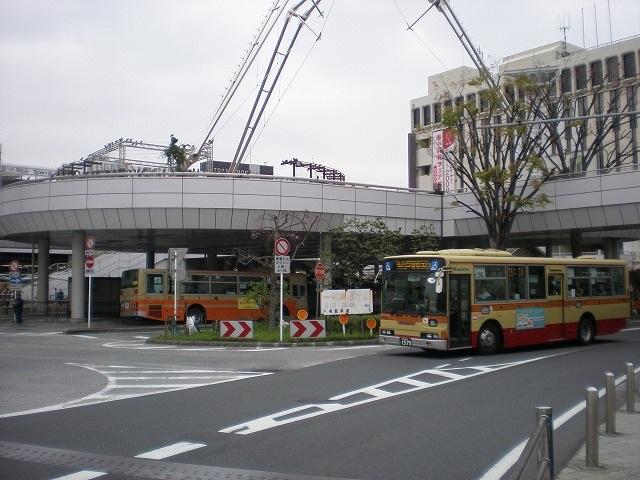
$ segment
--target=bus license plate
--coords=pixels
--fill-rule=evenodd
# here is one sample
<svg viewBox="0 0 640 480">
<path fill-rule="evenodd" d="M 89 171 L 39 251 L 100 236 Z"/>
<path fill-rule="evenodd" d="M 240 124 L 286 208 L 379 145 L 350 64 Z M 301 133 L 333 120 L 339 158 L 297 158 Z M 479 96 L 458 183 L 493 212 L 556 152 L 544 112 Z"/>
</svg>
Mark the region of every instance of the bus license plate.
<svg viewBox="0 0 640 480">
<path fill-rule="evenodd" d="M 412 340 L 408 338 L 400 338 L 400 345 L 402 346 L 411 347 L 412 345 Z"/>
</svg>

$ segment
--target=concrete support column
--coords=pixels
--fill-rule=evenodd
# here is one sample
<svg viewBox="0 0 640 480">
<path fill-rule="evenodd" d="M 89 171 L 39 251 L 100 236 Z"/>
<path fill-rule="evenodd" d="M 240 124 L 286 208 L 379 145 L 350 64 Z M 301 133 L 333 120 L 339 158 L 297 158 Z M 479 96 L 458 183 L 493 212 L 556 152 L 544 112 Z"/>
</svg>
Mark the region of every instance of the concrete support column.
<svg viewBox="0 0 640 480">
<path fill-rule="evenodd" d="M 45 239 L 41 239 L 38 241 L 37 270 L 37 298 L 38 308 L 42 307 L 44 310 L 48 300 L 49 286 L 49 276 L 48 272 L 49 266 L 49 238 Z"/>
<path fill-rule="evenodd" d="M 72 274 L 71 309 L 71 322 L 80 322 L 84 321 L 85 313 L 85 274 L 84 270 L 85 258 L 84 250 L 85 242 L 85 237 L 84 232 L 73 232 L 72 241 Z"/>
<path fill-rule="evenodd" d="M 150 250 L 146 250 L 146 268 L 150 269 L 155 268 L 155 251 Z"/>
<path fill-rule="evenodd" d="M 617 239 L 609 238 L 605 238 L 603 241 L 603 246 L 604 254 L 606 259 L 619 259 L 620 253 L 621 248 L 620 243 Z"/>
<path fill-rule="evenodd" d="M 331 288 L 332 282 L 331 266 L 332 262 L 332 251 L 331 247 L 332 241 L 332 235 L 329 233 L 321 233 L 319 258 L 325 263 L 326 273 L 323 283 L 323 288 Z"/>
<path fill-rule="evenodd" d="M 573 258 L 579 257 L 582 253 L 582 236 L 581 232 L 577 230 L 573 230 L 570 234 L 570 242 L 571 250 Z"/>
<path fill-rule="evenodd" d="M 219 268 L 217 256 L 217 247 L 208 247 L 206 253 L 206 270 L 218 270 Z"/>
<path fill-rule="evenodd" d="M 545 243 L 545 256 L 549 258 L 552 257 L 553 253 L 553 243 L 551 239 L 547 239 Z"/>
</svg>

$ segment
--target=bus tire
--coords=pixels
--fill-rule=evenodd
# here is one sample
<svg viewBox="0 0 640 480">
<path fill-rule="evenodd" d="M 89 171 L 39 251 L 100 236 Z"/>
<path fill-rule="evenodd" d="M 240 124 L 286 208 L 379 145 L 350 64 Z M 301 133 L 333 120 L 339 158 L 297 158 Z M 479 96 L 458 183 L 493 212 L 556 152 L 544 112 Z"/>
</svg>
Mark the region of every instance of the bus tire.
<svg viewBox="0 0 640 480">
<path fill-rule="evenodd" d="M 577 340 L 580 345 L 587 345 L 593 342 L 595 335 L 595 327 L 594 322 L 592 318 L 588 316 L 583 316 L 580 320 L 578 325 L 577 334 Z"/>
<path fill-rule="evenodd" d="M 498 353 L 502 347 L 502 335 L 499 327 L 492 323 L 487 323 L 482 326 L 478 334 L 478 339 L 477 348 L 480 353 L 484 355 Z"/>
<path fill-rule="evenodd" d="M 194 317 L 194 324 L 197 326 L 202 326 L 206 324 L 206 313 L 201 307 L 197 306 L 190 306 L 187 311 L 187 316 L 191 316 Z"/>
</svg>

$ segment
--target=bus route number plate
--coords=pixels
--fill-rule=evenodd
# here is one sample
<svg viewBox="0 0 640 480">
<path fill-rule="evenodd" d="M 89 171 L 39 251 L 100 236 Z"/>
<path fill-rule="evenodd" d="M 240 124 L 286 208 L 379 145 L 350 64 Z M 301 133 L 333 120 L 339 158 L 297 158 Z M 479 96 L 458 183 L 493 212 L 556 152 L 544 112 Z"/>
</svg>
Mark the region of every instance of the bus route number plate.
<svg viewBox="0 0 640 480">
<path fill-rule="evenodd" d="M 408 338 L 400 338 L 400 345 L 402 346 L 411 347 L 412 345 L 412 340 Z"/>
</svg>

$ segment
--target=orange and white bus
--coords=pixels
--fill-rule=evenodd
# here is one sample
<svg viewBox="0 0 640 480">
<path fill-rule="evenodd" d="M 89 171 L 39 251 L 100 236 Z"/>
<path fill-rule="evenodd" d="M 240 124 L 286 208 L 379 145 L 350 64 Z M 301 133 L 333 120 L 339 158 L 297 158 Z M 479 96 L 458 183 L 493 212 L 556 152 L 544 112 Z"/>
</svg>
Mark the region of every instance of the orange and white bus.
<svg viewBox="0 0 640 480">
<path fill-rule="evenodd" d="M 582 344 L 588 344 L 598 335 L 614 334 L 625 327 L 630 313 L 627 270 L 623 261 L 586 258 L 565 259 L 518 257 L 504 251 L 475 249 L 453 250 L 419 252 L 415 255 L 388 257 L 383 261 L 383 275 L 380 338 L 382 343 L 427 349 L 442 350 L 472 348 L 484 353 L 494 353 L 504 348 L 538 344 L 563 340 L 576 340 Z"/>
<path fill-rule="evenodd" d="M 267 281 L 269 275 L 261 272 L 205 271 L 187 270 L 185 279 L 179 283 L 177 305 L 177 320 L 184 321 L 188 315 L 194 317 L 196 324 L 222 320 L 264 320 L 268 314 L 253 301 L 245 296 L 249 283 L 259 281 Z M 173 318 L 174 306 L 173 281 L 166 269 L 140 269 L 123 271 L 121 282 L 120 301 L 120 317 L 135 317 L 161 321 L 165 322 Z M 298 310 L 307 308 L 306 275 L 298 273 L 293 273 L 285 276 L 288 286 L 283 303 L 284 316 L 295 315 Z"/>
</svg>

